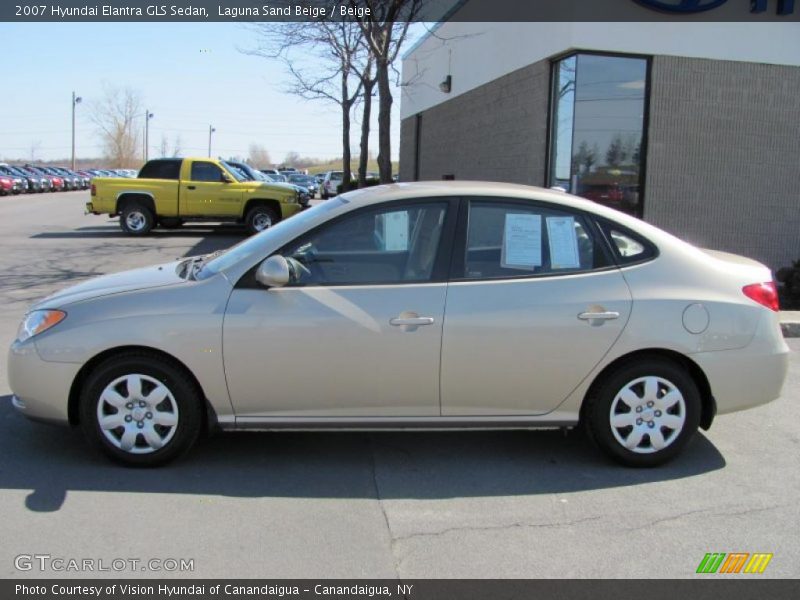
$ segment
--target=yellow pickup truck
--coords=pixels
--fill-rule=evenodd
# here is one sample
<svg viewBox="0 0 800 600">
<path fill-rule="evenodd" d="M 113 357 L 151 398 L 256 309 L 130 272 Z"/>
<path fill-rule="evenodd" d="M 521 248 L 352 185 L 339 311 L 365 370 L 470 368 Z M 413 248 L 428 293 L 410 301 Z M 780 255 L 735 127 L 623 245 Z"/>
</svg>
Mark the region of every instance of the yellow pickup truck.
<svg viewBox="0 0 800 600">
<path fill-rule="evenodd" d="M 243 223 L 251 233 L 260 232 L 302 210 L 299 193 L 291 186 L 250 180 L 241 171 L 223 161 L 209 158 L 185 158 L 181 159 L 158 159 L 147 162 L 136 179 L 116 178 L 96 178 L 91 181 L 91 201 L 86 204 L 86 213 L 119 215 L 121 229 L 129 235 L 145 235 L 158 225 L 168 228 L 175 228 L 187 221 L 229 221 Z"/>
</svg>

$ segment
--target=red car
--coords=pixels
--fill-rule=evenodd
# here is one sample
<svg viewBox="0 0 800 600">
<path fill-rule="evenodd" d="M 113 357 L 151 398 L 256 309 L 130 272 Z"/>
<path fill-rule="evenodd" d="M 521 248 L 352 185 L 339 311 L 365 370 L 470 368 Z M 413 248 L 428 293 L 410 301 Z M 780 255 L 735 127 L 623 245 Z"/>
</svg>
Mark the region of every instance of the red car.
<svg viewBox="0 0 800 600">
<path fill-rule="evenodd" d="M 63 178 L 46 171 L 40 167 L 30 165 L 26 165 L 26 169 L 47 178 L 51 183 L 51 191 L 65 191 L 65 182 Z"/>
<path fill-rule="evenodd" d="M 14 193 L 14 182 L 13 178 L 6 176 L 0 176 L 0 195 L 4 196 L 9 194 Z"/>
</svg>

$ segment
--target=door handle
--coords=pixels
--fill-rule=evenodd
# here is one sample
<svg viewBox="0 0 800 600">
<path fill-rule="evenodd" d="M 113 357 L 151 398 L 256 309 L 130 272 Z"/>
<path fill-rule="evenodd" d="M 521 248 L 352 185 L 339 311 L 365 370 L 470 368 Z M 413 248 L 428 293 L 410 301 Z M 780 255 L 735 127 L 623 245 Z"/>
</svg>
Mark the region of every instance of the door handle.
<svg viewBox="0 0 800 600">
<path fill-rule="evenodd" d="M 393 326 L 414 326 L 412 327 L 430 325 L 434 323 L 434 318 L 430 317 L 398 317 L 390 319 L 390 324 Z"/>
<path fill-rule="evenodd" d="M 603 312 L 583 312 L 578 315 L 578 319 L 588 321 L 593 321 L 597 320 L 601 321 L 618 319 L 620 315 L 620 312 L 608 311 Z"/>
<path fill-rule="evenodd" d="M 196 186 L 190 185 L 186 187 L 188 188 L 186 189 L 191 190 L 195 190 L 196 188 Z"/>
</svg>

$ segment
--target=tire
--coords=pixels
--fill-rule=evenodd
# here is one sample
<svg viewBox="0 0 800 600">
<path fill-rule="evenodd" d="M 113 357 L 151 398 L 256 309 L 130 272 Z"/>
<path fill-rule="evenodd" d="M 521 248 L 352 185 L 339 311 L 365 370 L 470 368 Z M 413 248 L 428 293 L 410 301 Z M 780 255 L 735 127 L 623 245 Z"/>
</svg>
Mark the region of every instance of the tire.
<svg viewBox="0 0 800 600">
<path fill-rule="evenodd" d="M 177 218 L 163 218 L 159 220 L 159 225 L 164 228 L 169 229 L 176 229 L 181 227 L 184 223 L 183 219 Z"/>
<path fill-rule="evenodd" d="M 249 233 L 254 234 L 264 231 L 278 222 L 279 218 L 275 211 L 272 207 L 264 205 L 257 205 L 249 210 L 245 219 L 245 224 Z"/>
<path fill-rule="evenodd" d="M 134 201 L 125 204 L 120 214 L 120 226 L 124 232 L 130 235 L 143 236 L 148 234 L 152 230 L 155 223 L 155 219 L 151 210 L 140 203 Z"/>
<path fill-rule="evenodd" d="M 111 459 L 127 466 L 142 467 L 160 466 L 184 454 L 196 442 L 202 427 L 203 404 L 199 390 L 184 371 L 155 355 L 142 352 L 133 352 L 108 359 L 93 370 L 82 389 L 80 400 L 80 425 L 88 440 Z"/>
<path fill-rule="evenodd" d="M 680 453 L 698 429 L 701 415 L 701 398 L 696 384 L 684 368 L 672 361 L 654 358 L 645 358 L 624 365 L 606 376 L 588 399 L 583 419 L 590 435 L 601 450 L 618 462 L 629 467 L 653 467 L 666 463 Z"/>
</svg>

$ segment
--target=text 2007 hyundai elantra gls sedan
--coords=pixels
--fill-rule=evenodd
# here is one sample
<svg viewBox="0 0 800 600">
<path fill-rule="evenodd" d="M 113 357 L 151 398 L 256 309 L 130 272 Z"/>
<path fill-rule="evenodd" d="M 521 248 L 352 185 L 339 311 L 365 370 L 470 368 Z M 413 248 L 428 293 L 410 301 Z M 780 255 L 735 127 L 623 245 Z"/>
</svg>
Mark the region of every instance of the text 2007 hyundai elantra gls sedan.
<svg viewBox="0 0 800 600">
<path fill-rule="evenodd" d="M 9 355 L 9 375 L 15 407 L 30 418 L 81 426 L 88 438 L 114 459 L 139 466 L 161 464 L 188 450 L 203 429 L 216 426 L 229 430 L 278 429 L 528 428 L 585 426 L 600 448 L 625 465 L 652 466 L 676 456 L 700 426 L 708 429 L 716 414 L 743 410 L 779 397 L 787 367 L 788 349 L 779 330 L 776 290 L 767 267 L 735 255 L 703 251 L 637 219 L 560 192 L 504 184 L 439 182 L 391 185 L 343 194 L 220 253 L 97 278 L 42 300 L 26 315 Z"/>
</svg>

